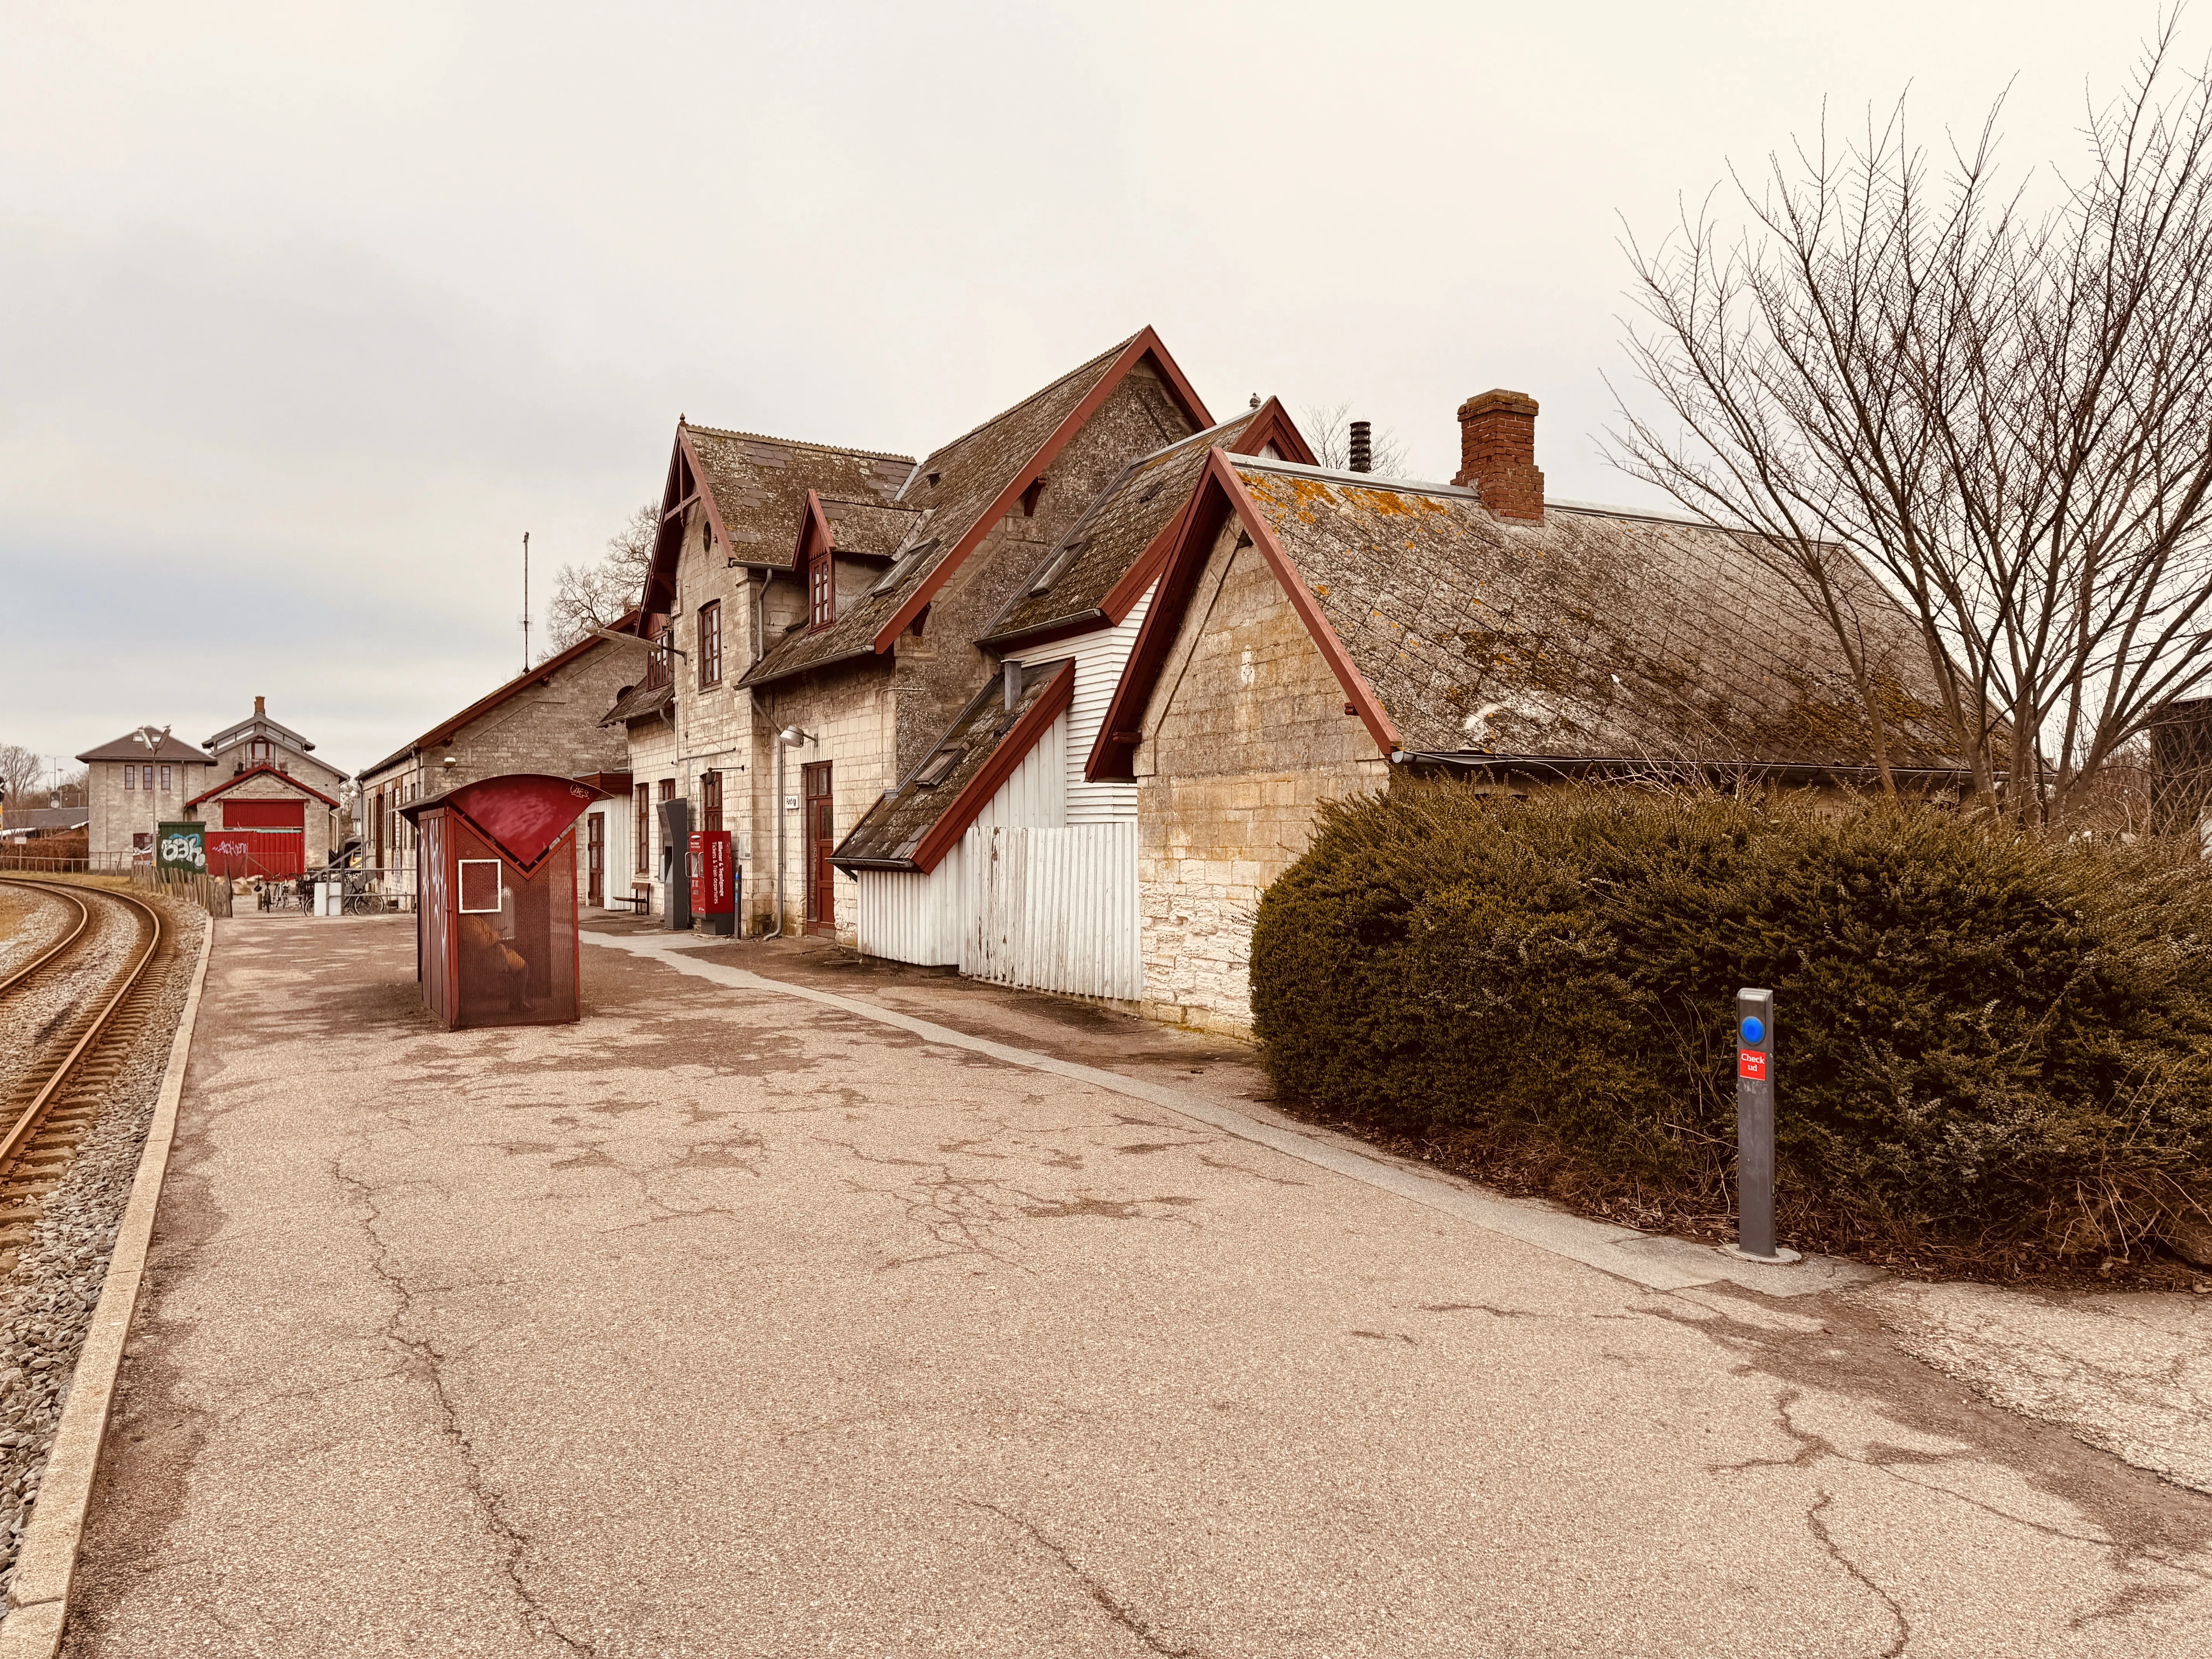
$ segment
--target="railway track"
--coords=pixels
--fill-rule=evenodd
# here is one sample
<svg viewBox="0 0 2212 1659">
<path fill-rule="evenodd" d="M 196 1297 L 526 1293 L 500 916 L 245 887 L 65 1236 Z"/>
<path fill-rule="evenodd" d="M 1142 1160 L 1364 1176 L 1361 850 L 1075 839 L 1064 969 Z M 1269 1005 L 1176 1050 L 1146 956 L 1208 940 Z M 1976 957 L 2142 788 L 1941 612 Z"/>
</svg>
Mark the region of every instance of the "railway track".
<svg viewBox="0 0 2212 1659">
<path fill-rule="evenodd" d="M 0 1021 L 33 1017 L 23 1006 L 38 997 L 66 999 L 42 1029 L 23 1073 L 6 1081 L 0 1105 L 0 1273 L 11 1268 L 47 1194 L 60 1182 L 158 999 L 160 975 L 149 972 L 169 933 L 158 908 L 131 895 L 108 889 L 15 876 L 0 876 L 1 880 L 58 898 L 76 910 L 75 920 L 52 945 L 0 982 Z"/>
</svg>

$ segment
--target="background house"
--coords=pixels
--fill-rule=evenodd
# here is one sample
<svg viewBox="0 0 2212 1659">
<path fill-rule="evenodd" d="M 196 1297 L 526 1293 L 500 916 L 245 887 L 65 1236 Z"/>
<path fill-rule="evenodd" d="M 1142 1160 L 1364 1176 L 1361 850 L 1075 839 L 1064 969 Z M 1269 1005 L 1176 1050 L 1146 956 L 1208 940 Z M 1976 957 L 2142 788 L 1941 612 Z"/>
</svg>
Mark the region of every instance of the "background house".
<svg viewBox="0 0 2212 1659">
<path fill-rule="evenodd" d="M 147 726 L 76 756 L 87 767 L 85 818 L 88 823 L 88 854 L 95 868 L 129 863 L 135 854 L 150 854 L 158 823 L 187 818 L 186 805 L 193 795 L 207 787 L 216 774 L 216 763 L 203 751 L 174 738 L 168 728 Z"/>
<path fill-rule="evenodd" d="M 357 782 L 363 819 L 360 833 L 364 865 L 404 890 L 412 881 L 414 829 L 400 808 L 483 778 L 517 773 L 538 773 L 585 781 L 617 795 L 628 793 L 628 749 L 623 732 L 602 724 L 605 709 L 646 677 L 646 647 L 641 641 L 609 635 L 635 622 L 634 612 L 607 634 L 592 635 L 507 683 L 362 771 Z M 614 872 L 629 856 L 626 817 L 601 805 L 589 813 L 579 837 L 579 900 L 604 904 Z"/>
<path fill-rule="evenodd" d="M 267 717 L 264 696 L 256 695 L 252 715 L 204 741 L 203 747 L 212 755 L 218 775 L 236 776 L 257 766 L 270 766 L 281 773 L 298 777 L 326 796 L 337 796 L 346 781 L 346 774 L 313 754 L 315 744 L 301 734 Z"/>
<path fill-rule="evenodd" d="M 204 842 L 210 875 L 287 879 L 326 866 L 338 843 L 340 801 L 269 760 L 223 777 L 185 804 L 188 814 L 210 827 Z"/>
</svg>

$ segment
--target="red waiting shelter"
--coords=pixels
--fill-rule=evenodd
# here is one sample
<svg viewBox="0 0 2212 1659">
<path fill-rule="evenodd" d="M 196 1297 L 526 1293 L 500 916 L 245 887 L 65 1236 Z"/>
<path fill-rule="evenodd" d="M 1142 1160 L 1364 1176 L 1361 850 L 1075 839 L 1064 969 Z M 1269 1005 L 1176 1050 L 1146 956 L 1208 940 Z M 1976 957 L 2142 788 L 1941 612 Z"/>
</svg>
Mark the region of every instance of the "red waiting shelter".
<svg viewBox="0 0 2212 1659">
<path fill-rule="evenodd" d="M 604 792 L 571 779 L 523 773 L 481 780 L 400 809 L 416 827 L 418 975 L 425 1005 L 449 1029 L 575 1022 L 581 1015 L 574 821 Z"/>
</svg>

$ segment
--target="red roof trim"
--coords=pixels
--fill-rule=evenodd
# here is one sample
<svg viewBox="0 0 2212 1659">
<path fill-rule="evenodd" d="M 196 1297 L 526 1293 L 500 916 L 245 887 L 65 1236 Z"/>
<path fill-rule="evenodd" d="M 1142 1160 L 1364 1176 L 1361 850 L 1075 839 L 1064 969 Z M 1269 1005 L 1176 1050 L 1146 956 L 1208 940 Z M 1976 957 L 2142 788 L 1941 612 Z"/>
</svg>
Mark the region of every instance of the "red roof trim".
<svg viewBox="0 0 2212 1659">
<path fill-rule="evenodd" d="M 1192 503 L 1187 501 L 1185 507 L 1101 600 L 1100 606 L 1111 624 L 1118 626 L 1163 570 Z M 1312 453 L 1279 399 L 1270 397 L 1228 447 L 1232 453 L 1255 455 L 1271 441 L 1286 459 L 1313 465 Z"/>
<path fill-rule="evenodd" d="M 1132 778 L 1133 744 L 1115 738 L 1136 730 L 1182 626 L 1197 579 L 1225 520 L 1233 514 L 1251 537 L 1370 735 L 1386 755 L 1401 747 L 1397 730 L 1321 611 L 1310 591 L 1235 472 L 1226 452 L 1218 447 L 1210 453 L 1204 478 L 1184 514 L 1183 533 L 1164 562 L 1159 593 L 1148 613 L 1085 765 L 1085 777 L 1094 780 Z"/>
<path fill-rule="evenodd" d="M 282 772 L 271 763 L 260 763 L 191 799 L 185 803 L 186 808 L 192 808 L 258 776 L 266 775 L 276 778 L 335 810 L 340 805 L 337 800 L 288 773 Z"/>
<path fill-rule="evenodd" d="M 983 765 L 917 844 L 913 857 L 917 868 L 927 874 L 942 861 L 1054 722 L 1072 706 L 1076 666 L 1072 659 L 1063 663 L 1042 694 L 1001 741 Z"/>
<path fill-rule="evenodd" d="M 1090 391 L 1022 468 L 1016 471 L 992 505 L 875 635 L 872 647 L 878 654 L 886 652 L 975 547 L 1014 506 L 1036 477 L 1048 467 L 1133 368 L 1149 356 L 1182 411 L 1200 430 L 1215 424 L 1151 325 L 1133 339 Z"/>
</svg>

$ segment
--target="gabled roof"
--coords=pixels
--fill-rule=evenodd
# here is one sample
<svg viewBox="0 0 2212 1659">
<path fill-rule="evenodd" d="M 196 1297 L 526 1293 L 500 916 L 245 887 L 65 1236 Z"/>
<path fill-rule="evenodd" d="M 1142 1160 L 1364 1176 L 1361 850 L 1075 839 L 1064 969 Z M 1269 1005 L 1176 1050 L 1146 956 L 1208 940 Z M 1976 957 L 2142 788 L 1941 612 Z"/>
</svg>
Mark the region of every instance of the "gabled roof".
<svg viewBox="0 0 2212 1659">
<path fill-rule="evenodd" d="M 788 569 L 794 533 L 809 490 L 843 501 L 887 506 L 914 471 L 913 458 L 847 447 L 774 438 L 679 422 L 662 503 L 662 524 L 639 610 L 644 617 L 664 614 L 671 608 L 684 515 L 695 500 L 704 506 L 720 546 L 741 563 Z"/>
<path fill-rule="evenodd" d="M 210 764 L 207 754 L 174 737 L 165 731 L 160 732 L 152 746 L 143 741 L 139 732 L 133 732 L 77 755 L 76 758 L 82 762 L 106 761 L 178 761 L 202 764 Z M 141 732 L 153 730 L 141 727 Z"/>
<path fill-rule="evenodd" d="M 794 630 L 773 645 L 738 683 L 755 686 L 836 661 L 885 652 L 1035 480 L 1043 474 L 1109 395 L 1140 364 L 1150 364 L 1186 418 L 1197 427 L 1211 426 L 1211 417 L 1150 327 L 1057 380 L 1013 407 L 933 453 L 917 467 L 896 503 L 928 514 L 922 539 L 868 592 L 841 602 L 836 620 L 826 629 Z"/>
<path fill-rule="evenodd" d="M 258 777 L 267 775 L 335 809 L 340 805 L 336 799 L 269 763 L 261 763 L 236 774 L 185 802 L 186 807 L 196 807 L 204 803 Z"/>
<path fill-rule="evenodd" d="M 1002 678 L 994 676 L 968 702 L 927 757 L 897 785 L 878 798 L 835 851 L 831 861 L 842 868 L 885 868 L 927 872 L 941 862 L 1019 764 L 1072 702 L 1074 679 L 1072 659 L 1026 666 L 1015 708 L 1006 708 Z"/>
<path fill-rule="evenodd" d="M 603 635 L 594 633 L 511 680 L 381 760 L 362 769 L 361 777 L 371 777 L 402 762 L 418 750 L 438 744 L 474 720 L 500 707 L 528 687 L 546 683 L 592 652 L 611 643 Z M 634 610 L 616 621 L 608 632 L 624 633 L 636 623 L 638 614 Z"/>
<path fill-rule="evenodd" d="M 987 630 L 981 642 L 987 648 L 1012 647 L 1121 623 L 1157 575 L 1168 553 L 1176 520 L 1190 501 L 1211 449 L 1217 446 L 1235 453 L 1259 453 L 1271 444 L 1288 459 L 1310 463 L 1312 453 L 1279 401 L 1272 398 L 1258 408 L 1130 463 L 1042 561 Z"/>
<path fill-rule="evenodd" d="M 1628 512 L 1549 505 L 1541 521 L 1498 517 L 1471 490 L 1231 456 L 1214 450 L 1089 763 L 1092 777 L 1128 776 L 1132 741 L 1222 526 L 1234 514 L 1276 577 L 1382 751 L 1468 761 L 1687 763 L 1859 770 L 1872 760 L 1854 680 L 1823 619 L 1750 549 L 1750 534 Z M 1893 765 L 1948 772 L 1960 766 L 1911 622 L 1872 578 L 1854 566 L 1843 575 L 1883 684 Z"/>
<path fill-rule="evenodd" d="M 267 735 L 302 754 L 312 751 L 315 746 L 303 736 L 263 714 L 249 716 L 204 741 L 202 748 L 217 751 L 231 744 L 251 736 Z"/>
</svg>

